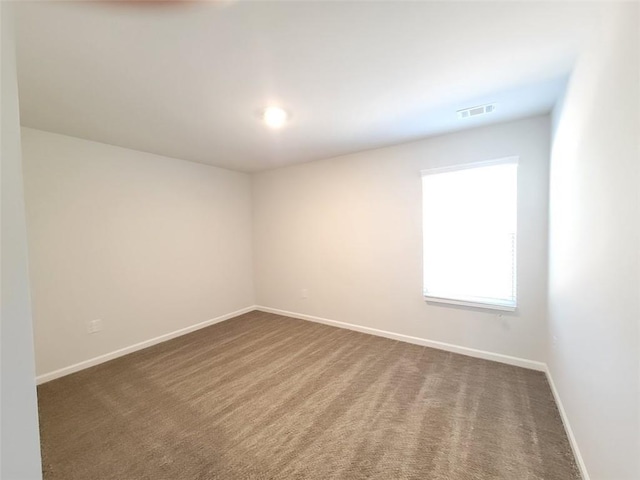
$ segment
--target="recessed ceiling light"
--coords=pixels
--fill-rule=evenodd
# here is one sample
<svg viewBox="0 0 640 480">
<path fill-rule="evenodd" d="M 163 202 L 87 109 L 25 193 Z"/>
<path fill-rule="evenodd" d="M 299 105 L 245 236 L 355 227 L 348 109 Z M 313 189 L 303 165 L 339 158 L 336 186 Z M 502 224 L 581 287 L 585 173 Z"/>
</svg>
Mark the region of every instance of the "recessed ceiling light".
<svg viewBox="0 0 640 480">
<path fill-rule="evenodd" d="M 265 108 L 262 112 L 262 118 L 265 123 L 268 127 L 276 129 L 280 128 L 285 125 L 285 124 L 289 118 L 289 114 L 283 109 L 279 107 L 272 106 Z"/>
</svg>

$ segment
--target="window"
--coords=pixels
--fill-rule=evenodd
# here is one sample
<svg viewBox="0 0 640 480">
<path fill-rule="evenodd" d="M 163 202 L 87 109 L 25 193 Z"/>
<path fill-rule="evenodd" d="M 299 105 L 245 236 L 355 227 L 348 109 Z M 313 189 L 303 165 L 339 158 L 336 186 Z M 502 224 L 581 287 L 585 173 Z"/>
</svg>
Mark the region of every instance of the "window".
<svg viewBox="0 0 640 480">
<path fill-rule="evenodd" d="M 439 302 L 505 310 L 515 310 L 516 304 L 517 156 L 488 162 L 423 171 L 423 254 L 424 294 L 427 301 Z"/>
</svg>

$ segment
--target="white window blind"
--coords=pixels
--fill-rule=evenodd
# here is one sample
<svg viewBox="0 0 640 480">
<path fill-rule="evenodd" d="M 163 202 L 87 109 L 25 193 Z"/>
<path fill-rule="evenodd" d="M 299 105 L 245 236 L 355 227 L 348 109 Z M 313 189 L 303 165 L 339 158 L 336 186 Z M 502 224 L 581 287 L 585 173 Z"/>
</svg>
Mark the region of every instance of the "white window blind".
<svg viewBox="0 0 640 480">
<path fill-rule="evenodd" d="M 423 222 L 424 294 L 427 300 L 475 306 L 512 310 L 516 308 L 517 156 L 505 159 L 450 168 L 423 171 Z"/>
</svg>

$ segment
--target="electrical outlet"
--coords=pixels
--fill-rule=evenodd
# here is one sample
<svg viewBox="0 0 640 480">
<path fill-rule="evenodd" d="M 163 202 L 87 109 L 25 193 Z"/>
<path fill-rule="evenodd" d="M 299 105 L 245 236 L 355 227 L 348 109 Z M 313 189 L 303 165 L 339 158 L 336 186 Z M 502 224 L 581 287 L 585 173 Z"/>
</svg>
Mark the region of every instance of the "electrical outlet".
<svg viewBox="0 0 640 480">
<path fill-rule="evenodd" d="M 308 289 L 302 289 L 301 292 L 301 298 L 303 299 L 307 299 L 309 295 Z"/>
<path fill-rule="evenodd" d="M 102 330 L 102 320 L 100 319 L 96 319 L 87 322 L 87 331 L 89 334 L 93 334 L 97 333 Z"/>
</svg>

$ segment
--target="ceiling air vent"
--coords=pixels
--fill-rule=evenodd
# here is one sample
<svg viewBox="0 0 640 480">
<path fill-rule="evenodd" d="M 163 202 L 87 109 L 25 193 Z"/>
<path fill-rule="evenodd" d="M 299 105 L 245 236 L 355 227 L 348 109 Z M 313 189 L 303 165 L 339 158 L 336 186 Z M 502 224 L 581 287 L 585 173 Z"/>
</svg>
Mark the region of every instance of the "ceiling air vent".
<svg viewBox="0 0 640 480">
<path fill-rule="evenodd" d="M 489 104 L 483 105 L 460 110 L 457 111 L 458 118 L 462 119 L 467 118 L 473 117 L 490 113 L 494 111 L 497 105 L 494 104 Z"/>
</svg>

